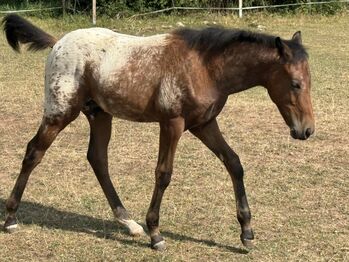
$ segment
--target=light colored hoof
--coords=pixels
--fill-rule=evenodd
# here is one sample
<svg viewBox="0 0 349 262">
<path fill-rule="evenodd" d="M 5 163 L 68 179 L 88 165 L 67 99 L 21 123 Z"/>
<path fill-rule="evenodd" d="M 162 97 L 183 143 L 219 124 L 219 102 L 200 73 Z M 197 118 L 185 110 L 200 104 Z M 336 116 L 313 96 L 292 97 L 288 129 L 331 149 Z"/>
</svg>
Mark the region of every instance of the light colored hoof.
<svg viewBox="0 0 349 262">
<path fill-rule="evenodd" d="M 143 227 L 134 221 L 132 219 L 131 225 L 130 223 L 128 227 L 130 235 L 135 236 L 140 236 L 145 235 L 145 233 Z"/>
<path fill-rule="evenodd" d="M 19 227 L 18 228 L 18 224 L 11 224 L 13 225 L 5 226 L 4 225 L 4 230 L 8 233 L 13 233 L 17 231 L 18 231 Z"/>
<path fill-rule="evenodd" d="M 166 245 L 165 240 L 163 240 L 153 245 L 152 246 L 153 249 L 158 251 L 162 251 L 166 249 Z"/>
<path fill-rule="evenodd" d="M 143 227 L 133 220 L 120 219 L 116 219 L 118 223 L 122 225 L 128 229 L 129 230 L 129 234 L 133 236 L 140 236 L 145 235 L 145 233 Z"/>
</svg>

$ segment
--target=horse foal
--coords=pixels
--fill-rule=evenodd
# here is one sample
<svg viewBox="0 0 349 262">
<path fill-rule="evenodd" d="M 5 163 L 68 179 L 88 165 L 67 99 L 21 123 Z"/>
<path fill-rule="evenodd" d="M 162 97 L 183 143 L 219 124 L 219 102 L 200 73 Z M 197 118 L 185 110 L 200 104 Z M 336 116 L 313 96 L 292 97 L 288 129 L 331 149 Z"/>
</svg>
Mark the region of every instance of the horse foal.
<svg viewBox="0 0 349 262">
<path fill-rule="evenodd" d="M 59 133 L 82 112 L 86 115 L 90 126 L 90 138 L 87 157 L 118 222 L 127 228 L 132 235 L 143 235 L 143 228 L 130 218 L 111 182 L 108 169 L 108 159 L 107 150 L 110 137 L 113 116 L 132 121 L 147 122 L 160 122 L 160 138 L 158 160 L 155 172 L 156 181 L 146 220 L 151 240 L 151 247 L 158 250 L 165 249 L 165 242 L 159 231 L 159 211 L 163 195 L 171 180 L 175 151 L 181 135 L 188 130 L 205 144 L 224 164 L 231 177 L 235 194 L 237 217 L 241 227 L 241 242 L 248 247 L 252 246 L 253 234 L 251 224 L 251 215 L 246 196 L 243 179 L 243 169 L 238 156 L 228 145 L 220 132 L 216 118 L 221 111 L 229 95 L 259 85 L 264 86 L 289 127 L 292 138 L 306 140 L 314 131 L 314 120 L 310 94 L 310 73 L 307 53 L 302 45 L 300 32 L 296 32 L 290 40 L 283 40 L 278 37 L 239 30 L 216 28 L 197 30 L 185 28 L 166 34 L 144 37 L 129 36 L 101 28 L 80 29 L 69 33 L 59 40 L 56 39 L 17 15 L 7 15 L 3 21 L 8 42 L 14 50 L 19 51 L 19 43 L 28 44 L 30 50 L 52 49 L 47 59 L 45 71 L 45 99 L 43 119 L 37 133 L 28 144 L 20 173 L 12 192 L 6 203 L 7 216 L 4 227 L 8 232 L 17 228 L 16 213 L 29 176 Z"/>
</svg>

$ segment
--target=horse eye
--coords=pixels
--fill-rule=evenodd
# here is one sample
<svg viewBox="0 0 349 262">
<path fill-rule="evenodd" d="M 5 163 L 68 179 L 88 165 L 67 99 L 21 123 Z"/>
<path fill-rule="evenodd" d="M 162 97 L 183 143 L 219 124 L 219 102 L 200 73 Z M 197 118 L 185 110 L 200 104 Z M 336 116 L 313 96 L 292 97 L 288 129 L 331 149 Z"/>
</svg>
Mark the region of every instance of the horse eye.
<svg viewBox="0 0 349 262">
<path fill-rule="evenodd" d="M 300 89 L 301 88 L 299 82 L 298 81 L 294 81 L 294 79 L 291 83 L 291 87 L 295 89 Z"/>
</svg>

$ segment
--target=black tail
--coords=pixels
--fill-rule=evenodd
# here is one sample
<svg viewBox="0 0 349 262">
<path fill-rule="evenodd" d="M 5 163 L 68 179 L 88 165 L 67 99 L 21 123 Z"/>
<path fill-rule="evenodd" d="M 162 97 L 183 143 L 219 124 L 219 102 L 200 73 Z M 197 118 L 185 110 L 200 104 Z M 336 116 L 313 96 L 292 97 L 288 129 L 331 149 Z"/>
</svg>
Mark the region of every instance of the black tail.
<svg viewBox="0 0 349 262">
<path fill-rule="evenodd" d="M 5 17 L 2 22 L 8 43 L 15 51 L 20 52 L 20 43 L 25 44 L 29 44 L 28 50 L 32 51 L 36 51 L 45 49 L 49 47 L 52 48 L 57 41 L 54 37 L 48 34 L 39 28 L 30 23 L 30 22 L 19 16 L 14 14 L 10 14 Z"/>
</svg>

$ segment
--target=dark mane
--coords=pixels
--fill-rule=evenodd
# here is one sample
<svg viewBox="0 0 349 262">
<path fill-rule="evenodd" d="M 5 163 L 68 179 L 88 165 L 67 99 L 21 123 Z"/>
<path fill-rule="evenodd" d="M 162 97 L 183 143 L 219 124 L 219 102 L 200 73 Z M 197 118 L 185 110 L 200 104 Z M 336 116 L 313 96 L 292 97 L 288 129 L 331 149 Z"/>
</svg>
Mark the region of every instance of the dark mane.
<svg viewBox="0 0 349 262">
<path fill-rule="evenodd" d="M 276 48 L 275 40 L 276 36 L 255 32 L 236 29 L 228 29 L 220 27 L 209 27 L 202 29 L 197 29 L 183 28 L 175 30 L 172 34 L 184 40 L 189 48 L 195 49 L 204 54 L 206 58 L 211 57 L 222 52 L 233 43 L 241 43 L 245 42 L 250 43 L 255 43 L 270 48 Z M 296 62 L 300 60 L 307 59 L 308 55 L 303 45 L 291 40 L 282 40 L 291 48 L 293 55 L 293 61 Z"/>
</svg>

